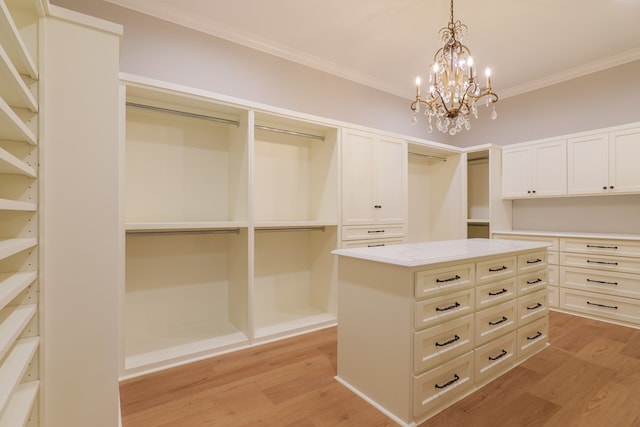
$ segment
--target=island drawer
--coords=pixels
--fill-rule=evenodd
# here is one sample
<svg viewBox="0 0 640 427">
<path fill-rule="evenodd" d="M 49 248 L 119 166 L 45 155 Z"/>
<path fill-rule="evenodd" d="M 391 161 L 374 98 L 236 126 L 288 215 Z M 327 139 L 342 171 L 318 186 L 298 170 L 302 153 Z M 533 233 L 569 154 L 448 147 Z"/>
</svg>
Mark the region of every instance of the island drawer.
<svg viewBox="0 0 640 427">
<path fill-rule="evenodd" d="M 588 291 L 605 293 L 613 295 L 631 297 L 640 299 L 640 276 L 632 274 L 611 272 L 604 272 L 595 270 L 569 267 L 561 267 L 560 272 L 561 282 L 564 287 Z"/>
<path fill-rule="evenodd" d="M 519 274 L 528 272 L 544 268 L 546 268 L 548 263 L 548 251 L 546 250 L 520 255 L 517 257 L 518 267 L 518 272 Z"/>
<path fill-rule="evenodd" d="M 512 331 L 516 328 L 517 313 L 516 315 L 516 300 L 511 300 L 483 310 L 475 312 L 475 343 L 477 346 L 486 343 L 495 338 Z"/>
<path fill-rule="evenodd" d="M 475 375 L 476 385 L 489 380 L 508 370 L 514 365 L 516 358 L 516 333 L 514 331 L 496 339 L 480 347 L 475 350 Z"/>
<path fill-rule="evenodd" d="M 459 318 L 455 319 L 419 332 L 414 332 L 414 373 L 417 374 L 433 368 L 445 362 L 472 350 L 474 346 L 473 326 L 474 314 L 470 314 Z"/>
<path fill-rule="evenodd" d="M 636 257 L 640 258 L 640 242 L 636 241 L 614 240 L 588 239 L 580 238 L 563 238 L 560 242 L 560 251 L 566 252 L 619 256 Z"/>
<path fill-rule="evenodd" d="M 419 299 L 439 295 L 454 290 L 463 289 L 474 285 L 475 279 L 475 267 L 473 263 L 469 263 L 432 270 L 415 272 L 415 297 Z"/>
<path fill-rule="evenodd" d="M 517 281 L 518 295 L 522 295 L 541 289 L 545 288 L 548 283 L 548 270 L 539 270 L 532 273 L 520 276 L 518 276 Z"/>
<path fill-rule="evenodd" d="M 509 257 L 495 258 L 489 260 L 481 261 L 476 263 L 476 280 L 478 283 L 496 280 L 506 279 L 506 278 L 515 276 L 517 267 L 517 259 L 514 255 Z"/>
<path fill-rule="evenodd" d="M 474 303 L 474 292 L 473 287 L 462 291 L 433 298 L 415 302 L 414 311 L 414 320 L 416 329 L 422 329 L 453 318 L 468 314 L 473 312 L 475 308 Z"/>
<path fill-rule="evenodd" d="M 474 352 L 469 352 L 421 375 L 414 378 L 414 403 L 413 412 L 415 417 L 419 417 L 423 414 L 446 407 L 447 405 L 460 398 L 468 392 L 472 390 L 474 386 Z"/>
<path fill-rule="evenodd" d="M 514 298 L 517 292 L 516 278 L 511 278 L 497 282 L 493 282 L 475 287 L 476 297 L 475 295 L 476 305 L 476 309 L 483 309 L 490 306 Z"/>
<path fill-rule="evenodd" d="M 517 330 L 517 361 L 520 362 L 545 347 L 548 341 L 548 317 L 543 317 L 522 327 Z"/>
<path fill-rule="evenodd" d="M 522 326 L 531 321 L 542 316 L 547 316 L 549 305 L 549 291 L 546 289 L 542 289 L 535 292 L 518 298 L 517 301 L 518 326 Z"/>
</svg>

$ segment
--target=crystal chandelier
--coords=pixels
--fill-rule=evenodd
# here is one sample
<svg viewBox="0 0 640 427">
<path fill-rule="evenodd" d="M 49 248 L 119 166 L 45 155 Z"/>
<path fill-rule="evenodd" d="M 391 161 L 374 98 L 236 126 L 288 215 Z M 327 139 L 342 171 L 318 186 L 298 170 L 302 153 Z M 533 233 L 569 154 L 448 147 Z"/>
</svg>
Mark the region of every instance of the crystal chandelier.
<svg viewBox="0 0 640 427">
<path fill-rule="evenodd" d="M 416 100 L 410 105 L 414 113 L 410 123 L 415 125 L 422 105 L 425 109 L 424 113 L 429 122 L 428 131 L 433 132 L 432 120 L 434 121 L 438 130 L 453 136 L 463 128 L 469 130 L 471 126 L 469 115 L 478 116 L 477 103 L 483 96 L 487 106 L 492 106 L 490 117 L 493 121 L 497 116 L 494 104 L 498 101 L 498 96 L 491 91 L 491 72 L 488 67 L 485 72 L 486 80 L 486 87 L 481 88 L 476 77 L 476 67 L 469 48 L 459 40 L 467 40 L 468 27 L 459 20 L 454 21 L 453 8 L 453 0 L 451 0 L 450 19 L 448 26 L 441 29 L 439 33 L 443 46 L 435 53 L 433 62 L 429 69 L 428 77 L 429 87 L 427 96 L 423 98 L 421 94 L 421 77 L 416 77 Z"/>
</svg>

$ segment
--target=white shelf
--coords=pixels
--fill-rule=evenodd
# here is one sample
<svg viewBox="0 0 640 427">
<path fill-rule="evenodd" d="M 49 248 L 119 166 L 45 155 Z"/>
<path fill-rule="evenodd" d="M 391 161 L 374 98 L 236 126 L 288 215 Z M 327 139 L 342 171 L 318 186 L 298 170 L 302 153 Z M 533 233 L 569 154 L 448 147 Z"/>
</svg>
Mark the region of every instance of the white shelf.
<svg viewBox="0 0 640 427">
<path fill-rule="evenodd" d="M 0 361 L 13 345 L 16 340 L 22 333 L 24 329 L 36 313 L 37 309 L 37 305 L 34 304 L 30 305 L 24 305 L 6 308 L 0 311 Z"/>
<path fill-rule="evenodd" d="M 37 238 L 18 238 L 16 239 L 10 239 L 0 240 L 0 260 L 4 259 L 20 252 L 24 250 L 28 249 L 37 245 Z"/>
<path fill-rule="evenodd" d="M 33 145 L 36 145 L 36 139 L 33 133 L 2 98 L 0 98 L 0 139 L 28 142 Z"/>
<path fill-rule="evenodd" d="M 19 108 L 26 108 L 37 113 L 37 102 L 27 86 L 14 67 L 4 49 L 0 46 L 0 79 L 3 83 L 0 87 L 0 98 L 3 98 L 8 105 Z"/>
<path fill-rule="evenodd" d="M 16 388 L 8 404 L 4 414 L 0 420 L 0 427 L 13 427 L 26 425 L 30 415 L 39 390 L 39 381 L 29 381 L 31 382 L 20 383 Z"/>
<path fill-rule="evenodd" d="M 487 226 L 490 222 L 490 220 L 488 219 L 474 218 L 469 218 L 471 219 L 467 219 L 467 223 L 470 224 L 487 224 Z"/>
<path fill-rule="evenodd" d="M 20 74 L 28 75 L 34 79 L 38 79 L 38 73 L 37 68 L 22 38 L 7 6 L 3 0 L 0 0 L 0 45 L 4 46 L 8 56 Z"/>
<path fill-rule="evenodd" d="M 126 231 L 141 232 L 157 232 L 186 231 L 191 231 L 226 230 L 232 230 L 238 228 L 245 228 L 249 225 L 245 222 L 212 222 L 199 221 L 195 222 L 147 222 L 127 223 L 125 226 Z"/>
<path fill-rule="evenodd" d="M 300 331 L 330 326 L 336 324 L 337 320 L 336 315 L 324 312 L 313 307 L 308 306 L 306 307 L 298 307 L 289 311 L 285 310 L 275 313 L 270 313 L 268 318 L 256 319 L 262 326 L 256 328 L 255 333 L 255 338 L 258 339 L 272 337 L 285 334 L 288 335 Z"/>
<path fill-rule="evenodd" d="M 39 337 L 27 338 L 17 341 L 14 347 L 6 357 L 0 368 L 0 417 L 3 417 L 13 394 L 25 373 L 39 345 Z"/>
<path fill-rule="evenodd" d="M 0 309 L 2 309 L 14 299 L 18 295 L 26 289 L 37 277 L 37 272 L 33 271 L 28 272 L 0 273 Z"/>
<path fill-rule="evenodd" d="M 285 229 L 292 228 L 306 228 L 329 227 L 333 227 L 339 225 L 335 222 L 315 221 L 256 221 L 255 226 L 256 230 L 267 228 L 271 229 L 272 228 L 276 229 L 279 228 Z"/>
<path fill-rule="evenodd" d="M 10 153 L 2 148 L 0 148 L 0 174 L 14 174 L 25 175 L 34 179 L 37 175 L 36 170 L 32 167 L 26 164 Z M 2 101 L 0 98 L 0 102 Z"/>
<path fill-rule="evenodd" d="M 37 211 L 37 204 L 32 202 L 26 202 L 15 200 L 4 199 L 0 199 L 0 210 L 25 211 Z"/>
</svg>

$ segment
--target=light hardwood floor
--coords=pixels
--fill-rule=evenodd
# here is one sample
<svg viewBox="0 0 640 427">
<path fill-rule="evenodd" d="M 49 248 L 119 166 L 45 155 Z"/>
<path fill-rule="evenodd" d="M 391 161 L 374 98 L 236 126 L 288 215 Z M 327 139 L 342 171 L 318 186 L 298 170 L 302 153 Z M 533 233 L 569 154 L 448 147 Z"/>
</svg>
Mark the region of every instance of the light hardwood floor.
<svg viewBox="0 0 640 427">
<path fill-rule="evenodd" d="M 221 356 L 122 382 L 120 386 L 123 421 L 123 427 L 190 426 L 272 426 L 276 427 L 391 426 L 396 424 L 334 380 L 336 369 L 336 328 L 329 329 Z M 550 346 L 511 371 L 424 423 L 420 427 L 442 426 L 495 427 L 519 426 L 640 427 L 640 330 L 610 324 L 556 312 L 550 312 Z"/>
</svg>

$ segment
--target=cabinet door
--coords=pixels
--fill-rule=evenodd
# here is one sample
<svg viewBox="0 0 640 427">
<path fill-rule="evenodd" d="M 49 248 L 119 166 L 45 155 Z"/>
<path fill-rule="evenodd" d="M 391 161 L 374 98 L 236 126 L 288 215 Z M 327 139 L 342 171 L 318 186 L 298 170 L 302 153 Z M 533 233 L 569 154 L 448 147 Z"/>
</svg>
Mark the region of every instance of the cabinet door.
<svg viewBox="0 0 640 427">
<path fill-rule="evenodd" d="M 371 224 L 375 222 L 374 196 L 374 154 L 376 139 L 375 135 L 344 129 L 342 141 L 342 219 L 344 225 Z"/>
<path fill-rule="evenodd" d="M 503 198 L 517 198 L 527 196 L 527 191 L 531 191 L 530 184 L 530 151 L 529 147 L 520 147 L 518 148 L 508 149 L 503 151 L 502 160 L 502 194 Z"/>
<path fill-rule="evenodd" d="M 406 223 L 407 199 L 406 195 L 407 189 L 407 147 L 405 141 L 387 138 L 379 138 L 376 149 L 376 169 L 374 177 L 375 187 L 375 201 L 374 206 L 377 223 Z"/>
<path fill-rule="evenodd" d="M 532 165 L 532 194 L 536 196 L 549 196 L 566 195 L 567 191 L 567 170 L 566 141 L 558 141 L 534 145 L 531 147 Z"/>
<path fill-rule="evenodd" d="M 638 166 L 638 159 L 640 159 L 640 128 L 635 128 L 622 131 L 612 132 L 609 139 L 609 182 L 610 190 L 614 192 L 640 192 L 640 169 Z"/>
<path fill-rule="evenodd" d="M 609 167 L 608 162 L 608 134 L 597 134 L 583 137 L 570 139 L 567 144 L 568 152 L 568 194 L 596 194 L 606 192 L 608 188 L 609 179 L 608 174 Z"/>
</svg>

